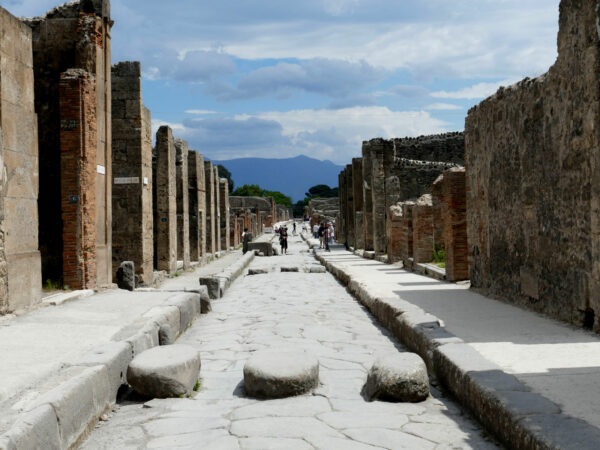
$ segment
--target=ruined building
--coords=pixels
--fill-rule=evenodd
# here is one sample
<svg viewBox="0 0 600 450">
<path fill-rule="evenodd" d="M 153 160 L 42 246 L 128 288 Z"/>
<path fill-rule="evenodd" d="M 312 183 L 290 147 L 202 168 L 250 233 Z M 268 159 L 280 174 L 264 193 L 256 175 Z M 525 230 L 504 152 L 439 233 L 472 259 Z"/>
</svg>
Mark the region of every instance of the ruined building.
<svg viewBox="0 0 600 450">
<path fill-rule="evenodd" d="M 190 260 L 201 263 L 205 262 L 206 256 L 206 193 L 205 180 L 204 159 L 203 155 L 190 149 L 188 156 L 189 214 Z"/>
<path fill-rule="evenodd" d="M 563 0 L 560 5 L 560 29 L 558 37 L 558 59 L 547 73 L 535 79 L 526 79 L 515 85 L 504 88 L 469 111 L 466 126 L 467 197 L 468 231 L 472 286 L 488 293 L 566 321 L 598 330 L 600 307 L 600 242 L 598 238 L 600 218 L 599 162 L 600 132 L 600 37 L 598 31 L 597 0 Z"/>
<path fill-rule="evenodd" d="M 153 281 L 154 251 L 153 237 L 153 208 L 152 189 L 153 185 L 151 119 L 150 111 L 143 105 L 141 87 L 141 66 L 139 62 L 123 62 L 112 66 L 112 149 L 113 173 L 112 202 L 113 220 L 112 227 L 113 249 L 112 254 L 113 278 L 122 261 L 133 261 L 140 282 L 151 285 Z"/>
<path fill-rule="evenodd" d="M 27 307 L 41 299 L 41 260 L 38 248 L 38 167 L 37 118 L 34 107 L 34 83 L 32 41 L 32 33 L 29 27 L 0 7 L 0 212 L 0 314 Z"/>
<path fill-rule="evenodd" d="M 38 114 L 38 123 L 40 182 L 39 209 L 40 220 L 39 243 L 42 260 L 42 276 L 44 280 L 60 280 L 71 288 L 87 288 L 111 284 L 112 278 L 112 207 L 111 96 L 110 4 L 108 0 L 83 0 L 55 8 L 45 16 L 26 21 L 32 30 L 35 89 L 35 109 Z"/>
</svg>

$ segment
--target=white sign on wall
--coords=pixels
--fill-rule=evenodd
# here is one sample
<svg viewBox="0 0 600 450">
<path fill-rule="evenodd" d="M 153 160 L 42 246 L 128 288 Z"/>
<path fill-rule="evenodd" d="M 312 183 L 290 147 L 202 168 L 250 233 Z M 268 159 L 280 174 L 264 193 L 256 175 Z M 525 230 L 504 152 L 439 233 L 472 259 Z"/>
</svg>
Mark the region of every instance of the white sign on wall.
<svg viewBox="0 0 600 450">
<path fill-rule="evenodd" d="M 139 181 L 139 177 L 116 177 L 114 180 L 114 184 L 120 185 L 129 184 L 139 184 L 140 180 Z"/>
</svg>

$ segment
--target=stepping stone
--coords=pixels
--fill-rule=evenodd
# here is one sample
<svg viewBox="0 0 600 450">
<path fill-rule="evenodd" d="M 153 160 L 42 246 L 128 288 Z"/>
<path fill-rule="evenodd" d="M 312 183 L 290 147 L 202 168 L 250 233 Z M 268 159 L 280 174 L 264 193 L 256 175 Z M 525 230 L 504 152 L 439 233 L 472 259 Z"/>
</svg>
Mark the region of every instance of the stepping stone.
<svg viewBox="0 0 600 450">
<path fill-rule="evenodd" d="M 299 268 L 297 267 L 281 267 L 281 272 L 299 272 Z"/>
<path fill-rule="evenodd" d="M 316 358 L 302 351 L 295 352 L 291 351 L 278 352 L 270 351 L 265 351 L 254 354 L 244 366 L 244 380 L 246 394 L 252 397 L 263 398 L 281 398 L 299 395 L 309 392 L 318 386 L 319 380 L 319 364 Z"/>
<path fill-rule="evenodd" d="M 117 284 L 119 288 L 131 291 L 135 289 L 136 284 L 135 267 L 134 263 L 131 261 L 123 261 L 117 271 Z"/>
<path fill-rule="evenodd" d="M 266 274 L 269 272 L 265 269 L 249 269 L 248 271 L 248 275 L 253 275 Z"/>
<path fill-rule="evenodd" d="M 208 290 L 209 297 L 212 299 L 219 299 L 221 296 L 220 286 L 220 282 L 219 278 L 215 277 L 200 277 L 199 282 L 200 286 L 206 286 Z"/>
<path fill-rule="evenodd" d="M 212 311 L 212 307 L 211 300 L 208 298 L 201 298 L 201 314 L 206 314 Z"/>
<path fill-rule="evenodd" d="M 370 400 L 377 399 L 399 402 L 419 402 L 427 399 L 429 392 L 429 380 L 426 366 L 421 357 L 413 353 L 399 353 L 391 355 L 387 354 L 378 356 L 369 372 L 365 388 L 365 394 Z"/>
<path fill-rule="evenodd" d="M 193 347 L 182 345 L 166 345 L 152 348 L 141 353 L 133 359 L 129 365 L 127 373 L 127 381 L 139 394 L 154 398 L 162 398 L 177 397 L 191 393 L 198 379 L 201 365 L 199 352 Z"/>
<path fill-rule="evenodd" d="M 309 273 L 326 273 L 327 271 L 325 267 L 323 266 L 311 266 L 309 269 Z"/>
</svg>

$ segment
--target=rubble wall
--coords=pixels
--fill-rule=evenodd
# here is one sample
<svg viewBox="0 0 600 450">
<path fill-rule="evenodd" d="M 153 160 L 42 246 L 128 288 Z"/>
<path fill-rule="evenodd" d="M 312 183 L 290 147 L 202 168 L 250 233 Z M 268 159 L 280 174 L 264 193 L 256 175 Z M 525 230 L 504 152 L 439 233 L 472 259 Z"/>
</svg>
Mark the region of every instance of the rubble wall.
<svg viewBox="0 0 600 450">
<path fill-rule="evenodd" d="M 600 82 L 600 43 L 596 0 L 563 0 L 560 5 L 560 17 L 557 60 L 547 73 L 536 79 L 526 79 L 512 87 L 504 88 L 469 111 L 466 123 L 467 213 L 469 246 L 472 259 L 470 277 L 472 286 L 488 293 L 575 324 L 599 329 L 597 317 L 600 312 L 600 173 Z"/>
<path fill-rule="evenodd" d="M 28 307 L 39 302 L 41 298 L 41 259 L 38 247 L 38 208 L 37 203 L 39 187 L 38 166 L 37 118 L 34 107 L 34 81 L 32 51 L 32 33 L 29 27 L 0 7 L 0 314 Z"/>
</svg>

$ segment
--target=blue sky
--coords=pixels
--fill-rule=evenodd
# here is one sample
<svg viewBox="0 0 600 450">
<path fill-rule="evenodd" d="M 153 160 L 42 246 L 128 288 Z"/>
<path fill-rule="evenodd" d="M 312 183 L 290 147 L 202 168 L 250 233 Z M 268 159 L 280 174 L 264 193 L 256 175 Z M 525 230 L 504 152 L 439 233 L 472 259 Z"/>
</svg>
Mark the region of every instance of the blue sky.
<svg viewBox="0 0 600 450">
<path fill-rule="evenodd" d="M 144 102 L 152 111 L 153 125 L 170 124 L 176 136 L 188 140 L 191 147 L 213 159 L 228 159 L 250 156 L 277 158 L 302 154 L 343 164 L 361 153 L 361 141 L 377 137 L 390 138 L 462 130 L 467 110 L 501 86 L 544 73 L 556 59 L 556 37 L 558 30 L 558 0 L 170 0 L 112 0 L 112 13 L 115 24 L 112 35 L 112 61 L 141 60 L 143 69 Z M 40 15 L 58 4 L 55 0 L 0 0 L 1 5 L 17 16 Z"/>
</svg>

